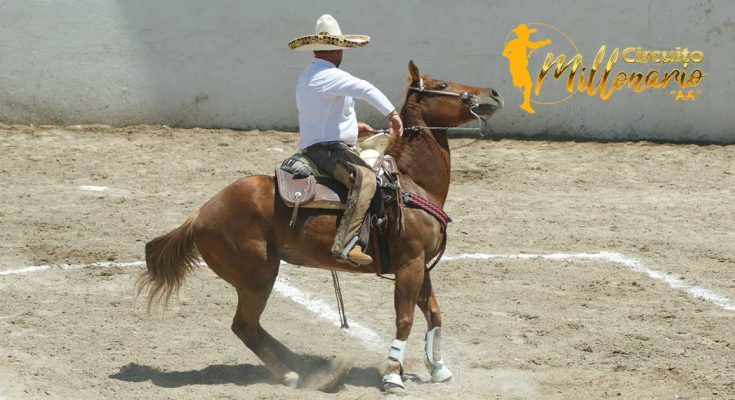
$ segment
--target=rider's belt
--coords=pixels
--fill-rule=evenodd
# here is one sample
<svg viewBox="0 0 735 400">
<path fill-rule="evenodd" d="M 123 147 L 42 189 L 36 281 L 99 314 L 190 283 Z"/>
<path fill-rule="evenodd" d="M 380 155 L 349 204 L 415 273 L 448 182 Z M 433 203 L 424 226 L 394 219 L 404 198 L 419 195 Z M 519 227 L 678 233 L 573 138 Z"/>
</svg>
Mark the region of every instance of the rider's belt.
<svg viewBox="0 0 735 400">
<path fill-rule="evenodd" d="M 329 141 L 325 142 L 321 142 L 308 146 L 302 151 L 307 152 L 312 150 L 323 149 L 329 149 L 337 147 L 341 147 L 345 146 L 350 147 L 345 143 L 341 141 Z"/>
</svg>

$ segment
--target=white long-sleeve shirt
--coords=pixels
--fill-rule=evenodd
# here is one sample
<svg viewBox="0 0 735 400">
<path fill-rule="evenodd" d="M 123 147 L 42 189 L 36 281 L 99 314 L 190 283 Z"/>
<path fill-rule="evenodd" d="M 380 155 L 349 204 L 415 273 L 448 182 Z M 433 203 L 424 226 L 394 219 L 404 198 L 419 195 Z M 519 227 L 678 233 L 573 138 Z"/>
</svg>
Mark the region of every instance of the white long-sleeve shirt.
<svg viewBox="0 0 735 400">
<path fill-rule="evenodd" d="M 340 69 L 330 62 L 325 60 L 315 58 L 299 77 L 296 89 L 296 100 L 299 113 L 300 137 L 299 148 L 303 149 L 316 143 L 334 141 L 342 141 L 349 145 L 355 145 L 357 141 L 358 129 L 353 97 L 365 100 L 383 114 L 387 115 L 395 109 L 385 95 L 367 81 L 359 79 Z"/>
</svg>

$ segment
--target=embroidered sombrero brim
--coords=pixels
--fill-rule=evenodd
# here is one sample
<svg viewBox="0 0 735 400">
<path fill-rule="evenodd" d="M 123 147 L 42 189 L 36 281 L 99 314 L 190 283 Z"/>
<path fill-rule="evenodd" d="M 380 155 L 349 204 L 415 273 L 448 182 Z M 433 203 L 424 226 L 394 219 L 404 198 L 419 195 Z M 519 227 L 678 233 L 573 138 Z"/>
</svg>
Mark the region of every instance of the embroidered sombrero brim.
<svg viewBox="0 0 735 400">
<path fill-rule="evenodd" d="M 290 49 L 301 51 L 322 51 L 355 48 L 366 46 L 370 41 L 370 36 L 366 35 L 344 35 L 336 36 L 325 34 L 311 35 L 300 37 L 291 41 L 288 45 Z"/>
</svg>

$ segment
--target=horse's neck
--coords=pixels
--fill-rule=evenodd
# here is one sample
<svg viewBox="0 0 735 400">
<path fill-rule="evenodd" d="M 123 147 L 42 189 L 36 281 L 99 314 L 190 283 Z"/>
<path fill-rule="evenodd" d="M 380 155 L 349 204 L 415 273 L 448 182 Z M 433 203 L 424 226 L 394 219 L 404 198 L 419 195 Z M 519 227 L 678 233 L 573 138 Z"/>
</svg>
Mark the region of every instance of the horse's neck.
<svg viewBox="0 0 735 400">
<path fill-rule="evenodd" d="M 388 151 L 396 160 L 398 167 L 402 174 L 408 175 L 414 183 L 421 187 L 431 199 L 438 205 L 443 206 L 447 196 L 449 185 L 451 164 L 448 144 L 445 135 L 440 135 L 439 143 L 429 129 L 422 129 L 418 134 L 406 133 L 401 137 L 397 139 Z M 404 127 L 419 126 L 427 126 L 417 105 L 407 101 L 401 111 L 401 117 L 403 121 Z"/>
</svg>

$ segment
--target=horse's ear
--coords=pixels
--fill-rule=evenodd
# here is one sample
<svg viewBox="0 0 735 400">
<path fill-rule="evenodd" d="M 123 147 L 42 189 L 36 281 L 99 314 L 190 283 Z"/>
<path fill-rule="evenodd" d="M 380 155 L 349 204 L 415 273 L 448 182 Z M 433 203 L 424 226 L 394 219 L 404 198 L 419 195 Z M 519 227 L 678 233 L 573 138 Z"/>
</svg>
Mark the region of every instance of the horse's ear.
<svg viewBox="0 0 735 400">
<path fill-rule="evenodd" d="M 418 67 L 416 65 L 413 61 L 414 60 L 410 60 L 408 66 L 411 77 L 412 82 L 415 82 L 420 80 L 420 76 Z"/>
</svg>

